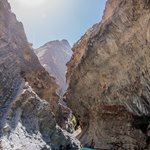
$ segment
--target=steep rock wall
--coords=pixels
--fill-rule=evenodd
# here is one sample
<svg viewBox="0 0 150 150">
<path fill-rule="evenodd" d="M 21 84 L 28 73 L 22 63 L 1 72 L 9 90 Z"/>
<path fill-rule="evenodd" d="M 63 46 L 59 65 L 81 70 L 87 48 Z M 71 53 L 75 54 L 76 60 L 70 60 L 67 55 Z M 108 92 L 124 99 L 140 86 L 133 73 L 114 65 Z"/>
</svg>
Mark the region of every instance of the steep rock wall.
<svg viewBox="0 0 150 150">
<path fill-rule="evenodd" d="M 102 21 L 98 24 L 94 25 L 74 46 L 73 50 L 74 52 L 72 58 L 68 64 L 68 72 L 67 74 L 68 82 L 70 82 L 67 94 L 66 95 L 68 104 L 78 119 L 82 128 L 82 132 L 79 137 L 82 143 L 85 145 L 97 148 L 108 149 L 116 148 L 117 149 L 139 149 L 148 148 L 147 131 L 139 130 L 142 128 L 132 125 L 135 120 L 135 116 L 149 116 L 150 112 L 150 62 L 150 2 L 145 0 L 108 0 L 107 2 Z M 142 121 L 140 121 L 141 125 Z"/>
<path fill-rule="evenodd" d="M 2 129 L 3 136 L 1 138 L 0 145 L 2 150 L 17 150 L 15 149 L 22 150 L 34 150 L 32 149 L 40 150 L 44 150 L 42 149 L 49 150 L 54 150 L 67 149 L 71 148 L 80 149 L 80 142 L 77 140 L 70 134 L 60 128 L 56 123 L 55 117 L 53 113 L 51 111 L 50 105 L 47 101 L 43 100 L 41 100 L 33 90 L 28 84 L 28 83 L 23 82 L 17 97 L 16 98 L 11 105 L 7 114 L 7 119 L 5 120 L 5 124 L 3 128 Z"/>
<path fill-rule="evenodd" d="M 17 90 L 16 91 L 15 87 L 17 88 L 18 87 L 17 83 L 20 84 L 22 77 L 26 80 L 30 82 L 30 84 L 39 95 L 40 97 L 52 102 L 53 106 L 57 107 L 56 106 L 56 103 L 58 103 L 58 98 L 55 93 L 57 86 L 55 82 L 54 78 L 50 77 L 49 75 L 40 64 L 37 57 L 36 57 L 27 40 L 24 31 L 22 23 L 17 21 L 15 16 L 11 11 L 10 7 L 6 0 L 1 0 L 0 3 L 0 55 L 0 59 L 1 79 L 0 88 L 1 86 L 0 95 L 1 99 L 3 99 L 4 104 L 7 99 L 11 99 L 14 97 L 11 95 L 15 95 Z M 55 102 L 51 101 L 51 98 L 55 99 Z M 11 89 L 10 93 L 7 91 Z"/>
<path fill-rule="evenodd" d="M 79 148 L 79 142 L 74 139 L 71 135 L 61 129 L 56 123 L 53 112 L 55 113 L 56 120 L 59 115 L 58 97 L 55 92 L 57 88 L 57 86 L 54 78 L 50 76 L 40 64 L 37 58 L 29 44 L 25 35 L 22 23 L 18 22 L 15 16 L 11 11 L 9 3 L 5 0 L 0 0 L 0 150 L 31 149 L 41 150 L 44 149 L 59 149 L 63 147 Z M 25 85 L 28 83 L 30 85 Z"/>
</svg>

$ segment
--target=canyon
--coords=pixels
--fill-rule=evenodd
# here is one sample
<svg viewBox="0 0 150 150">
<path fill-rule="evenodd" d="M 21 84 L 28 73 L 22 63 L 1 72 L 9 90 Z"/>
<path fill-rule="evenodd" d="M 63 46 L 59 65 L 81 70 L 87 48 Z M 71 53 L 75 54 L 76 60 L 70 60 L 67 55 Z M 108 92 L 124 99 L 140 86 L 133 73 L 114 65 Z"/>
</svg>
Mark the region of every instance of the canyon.
<svg viewBox="0 0 150 150">
<path fill-rule="evenodd" d="M 7 0 L 0 0 L 0 149 L 5 150 L 58 150 L 81 149 L 81 146 L 86 147 L 104 150 L 150 150 L 150 0 L 107 0 L 103 16 L 101 21 L 90 28 L 74 45 L 72 50 L 67 40 L 62 40 L 50 41 L 39 48 L 34 50 L 27 40 L 22 23 L 17 21 L 16 16 L 11 12 L 11 8 Z M 65 124 L 71 110 L 78 123 L 75 125 L 81 128 L 81 133 L 75 137 L 66 131 Z M 64 98 L 66 107 L 61 106 Z M 68 112 L 63 121 L 64 115 L 63 111 Z M 67 83 L 65 83 L 65 76 L 66 74 Z M 66 68 L 68 72 L 65 74 Z M 67 69 L 65 65 L 67 62 Z"/>
</svg>

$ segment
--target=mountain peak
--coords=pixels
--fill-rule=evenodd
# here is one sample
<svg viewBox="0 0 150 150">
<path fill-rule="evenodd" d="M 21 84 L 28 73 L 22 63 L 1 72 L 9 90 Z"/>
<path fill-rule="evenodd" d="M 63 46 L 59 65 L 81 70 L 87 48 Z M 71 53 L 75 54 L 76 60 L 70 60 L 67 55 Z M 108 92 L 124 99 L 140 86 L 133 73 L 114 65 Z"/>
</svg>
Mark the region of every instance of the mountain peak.
<svg viewBox="0 0 150 150">
<path fill-rule="evenodd" d="M 44 46 L 38 47 L 40 48 L 48 46 L 48 47 L 52 46 L 52 47 L 60 45 L 62 48 L 62 45 L 68 47 L 67 50 L 68 48 L 71 49 L 71 47 L 69 43 L 66 39 L 61 39 L 63 40 L 54 40 L 50 41 L 43 45 Z"/>
<path fill-rule="evenodd" d="M 68 41 L 66 39 L 62 39 L 61 42 L 66 45 L 70 45 Z"/>
</svg>

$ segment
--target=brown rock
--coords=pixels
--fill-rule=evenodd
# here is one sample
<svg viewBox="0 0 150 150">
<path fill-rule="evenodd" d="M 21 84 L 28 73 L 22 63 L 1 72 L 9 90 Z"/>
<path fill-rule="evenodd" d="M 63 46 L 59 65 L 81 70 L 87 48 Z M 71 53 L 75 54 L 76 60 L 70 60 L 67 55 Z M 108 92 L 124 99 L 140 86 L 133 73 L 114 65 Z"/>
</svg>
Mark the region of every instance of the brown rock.
<svg viewBox="0 0 150 150">
<path fill-rule="evenodd" d="M 17 21 L 15 16 L 11 11 L 10 6 L 7 2 L 6 0 L 1 0 L 0 3 L 0 79 L 1 77 L 0 85 L 1 89 L 0 94 L 0 99 L 4 99 L 0 103 L 3 103 L 0 105 L 4 105 L 9 98 L 10 102 L 16 94 L 18 88 L 21 83 L 22 79 L 22 76 L 26 81 L 30 82 L 29 83 L 35 91 L 40 97 L 52 103 L 51 103 L 51 107 L 54 112 L 58 111 L 58 97 L 55 93 L 57 86 L 54 78 L 50 76 L 40 64 L 30 45 L 27 40 L 22 23 Z M 42 89 L 38 87 L 39 84 L 42 85 Z"/>
<path fill-rule="evenodd" d="M 84 145 L 105 149 L 117 148 L 124 149 L 144 149 L 146 146 L 146 135 L 140 130 L 131 125 L 134 121 L 134 116 L 149 115 L 150 113 L 150 75 L 150 31 L 150 5 L 148 5 L 148 1 L 140 0 L 108 0 L 107 2 L 102 21 L 94 26 L 75 44 L 73 49 L 74 53 L 68 65 L 68 70 L 67 77 L 70 82 L 67 94 L 67 103 L 80 122 L 82 128 L 82 132 L 79 138 Z"/>
</svg>

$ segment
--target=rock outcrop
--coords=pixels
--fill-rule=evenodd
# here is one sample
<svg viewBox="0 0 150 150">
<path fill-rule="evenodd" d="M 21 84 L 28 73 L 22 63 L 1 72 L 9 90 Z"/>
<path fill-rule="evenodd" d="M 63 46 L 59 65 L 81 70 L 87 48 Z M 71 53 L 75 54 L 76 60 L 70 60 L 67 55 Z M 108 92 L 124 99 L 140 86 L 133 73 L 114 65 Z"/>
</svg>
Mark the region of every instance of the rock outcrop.
<svg viewBox="0 0 150 150">
<path fill-rule="evenodd" d="M 57 85 L 54 78 L 50 76 L 40 64 L 39 60 L 34 53 L 25 35 L 22 23 L 17 21 L 15 15 L 11 11 L 9 3 L 5 0 L 0 0 L 0 150 L 14 150 L 18 149 L 22 150 L 33 149 L 39 150 L 48 149 L 60 149 L 66 146 L 79 149 L 78 142 L 73 137 L 66 132 L 61 129 L 56 123 L 54 116 L 55 113 L 56 120 L 59 114 L 58 97 L 55 92 L 58 86 Z"/>
<path fill-rule="evenodd" d="M 23 78 L 30 83 L 30 84 L 36 93 L 37 92 L 40 97 L 49 101 L 54 109 L 52 108 L 54 111 L 57 106 L 58 101 L 58 97 L 55 93 L 57 86 L 54 78 L 49 76 L 49 75 L 45 70 L 40 64 L 37 57 L 36 56 L 27 41 L 24 31 L 23 26 L 21 22 L 17 22 L 15 15 L 11 12 L 9 4 L 5 0 L 1 0 L 0 3 L 1 3 L 0 8 L 0 46 L 0 75 L 1 79 L 0 86 L 0 100 L 1 98 L 4 104 L 6 100 L 14 98 L 13 97 L 14 94 L 15 96 L 18 86 Z"/>
<path fill-rule="evenodd" d="M 56 41 L 51 41 L 45 44 L 39 48 L 34 50 L 35 54 L 37 55 L 42 66 L 48 71 L 50 75 L 55 77 L 58 85 L 60 87 L 57 89 L 57 93 L 59 96 L 59 113 L 57 117 L 58 118 L 57 121 L 60 126 L 64 129 L 69 130 L 67 131 L 72 132 L 73 130 L 72 124 L 71 121 L 71 110 L 68 108 L 63 100 L 63 95 L 66 90 L 68 86 L 68 85 L 66 82 L 66 75 L 65 77 L 66 71 L 67 69 L 66 64 L 70 59 L 72 54 L 71 47 L 68 42 L 67 40 L 63 40 L 59 41 L 60 40 L 54 40 Z"/>
<path fill-rule="evenodd" d="M 51 111 L 50 105 L 47 101 L 43 100 L 40 99 L 28 84 L 27 81 L 26 83 L 22 83 L 22 85 L 20 88 L 20 92 L 19 92 L 17 97 L 13 103 L 12 103 L 8 113 L 6 121 L 2 131 L 3 135 L 1 139 L 1 146 L 3 150 L 17 150 L 15 149 L 22 150 L 44 150 L 42 149 L 48 150 L 52 149 L 56 150 L 74 148 L 79 149 L 80 145 L 79 141 L 75 139 L 72 135 L 61 129 L 56 123 L 55 117 L 53 113 Z"/>
<path fill-rule="evenodd" d="M 106 6 L 103 17 L 101 22 L 95 25 L 74 45 L 73 50 L 74 53 L 70 61 L 67 65 L 68 67 L 68 71 L 67 76 L 69 84 L 68 90 L 66 94 L 68 104 L 79 121 L 83 132 L 78 136 L 83 145 L 96 148 L 109 149 L 129 150 L 140 149 L 150 149 L 149 142 L 148 126 L 150 111 L 150 35 L 150 0 L 108 0 Z"/>
<path fill-rule="evenodd" d="M 59 41 L 60 40 L 54 40 L 56 41 L 51 41 L 45 44 L 39 48 L 34 50 L 34 51 L 38 57 L 40 62 L 42 65 L 50 74 L 51 75 L 55 77 L 57 82 L 59 86 L 58 93 L 58 95 L 62 98 L 64 93 L 68 86 L 66 83 L 66 79 L 65 74 L 67 69 L 66 64 L 70 59 L 72 54 L 71 47 L 68 42 L 67 40 L 63 40 Z"/>
</svg>

